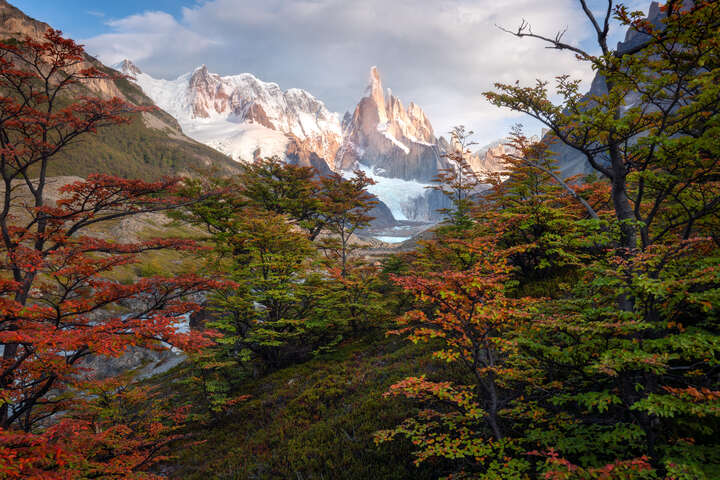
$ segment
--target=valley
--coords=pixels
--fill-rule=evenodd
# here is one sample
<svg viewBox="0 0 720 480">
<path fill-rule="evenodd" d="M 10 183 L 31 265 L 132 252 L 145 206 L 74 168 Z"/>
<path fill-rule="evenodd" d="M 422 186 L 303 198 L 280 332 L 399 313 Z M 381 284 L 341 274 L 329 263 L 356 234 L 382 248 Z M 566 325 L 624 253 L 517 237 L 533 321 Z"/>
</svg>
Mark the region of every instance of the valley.
<svg viewBox="0 0 720 480">
<path fill-rule="evenodd" d="M 720 471 L 720 2 L 683 0 L 661 2 L 480 0 L 336 1 L 154 0 L 121 2 L 0 0 L 0 480 L 718 480 Z"/>
</svg>

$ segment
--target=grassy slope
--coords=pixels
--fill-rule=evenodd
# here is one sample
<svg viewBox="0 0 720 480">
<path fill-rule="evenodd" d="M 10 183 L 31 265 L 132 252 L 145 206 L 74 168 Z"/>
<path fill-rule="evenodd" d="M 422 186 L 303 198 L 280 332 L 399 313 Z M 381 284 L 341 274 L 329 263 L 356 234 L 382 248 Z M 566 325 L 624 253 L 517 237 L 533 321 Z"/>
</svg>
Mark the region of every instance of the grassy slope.
<svg viewBox="0 0 720 480">
<path fill-rule="evenodd" d="M 103 173 L 147 180 L 193 172 L 196 168 L 205 168 L 213 165 L 225 169 L 231 168 L 231 161 L 220 154 L 202 145 L 181 140 L 167 132 L 146 127 L 139 116 L 130 124 L 99 131 L 97 135 L 85 136 L 82 141 L 74 145 L 53 162 L 49 171 L 51 175 L 74 175 L 85 177 L 92 173 Z"/>
<path fill-rule="evenodd" d="M 103 173 L 147 180 L 182 174 L 191 174 L 198 170 L 213 167 L 225 172 L 232 171 L 236 163 L 228 157 L 183 135 L 175 119 L 163 111 L 158 109 L 140 116 L 136 114 L 130 124 L 101 129 L 96 135 L 84 135 L 81 140 L 62 153 L 60 157 L 53 162 L 49 170 L 51 175 L 74 175 L 85 177 L 92 173 Z M 123 78 L 113 81 L 128 101 L 141 106 L 153 106 L 152 102 L 137 85 Z M 118 73 L 98 63 L 99 67 L 111 74 Z"/>
<path fill-rule="evenodd" d="M 412 445 L 404 440 L 375 447 L 372 436 L 377 430 L 392 427 L 416 411 L 410 402 L 382 397 L 390 385 L 407 376 L 416 374 L 419 366 L 431 361 L 428 346 L 416 346 L 396 337 L 369 336 L 340 346 L 336 352 L 320 356 L 306 363 L 292 366 L 250 382 L 242 392 L 253 395 L 247 402 L 238 406 L 231 417 L 216 425 L 196 429 L 199 444 L 178 449 L 172 477 L 191 480 L 228 479 L 325 479 L 329 480 L 398 479 L 429 479 L 438 477 L 437 464 L 432 470 L 427 466 L 417 467 L 412 464 Z"/>
</svg>

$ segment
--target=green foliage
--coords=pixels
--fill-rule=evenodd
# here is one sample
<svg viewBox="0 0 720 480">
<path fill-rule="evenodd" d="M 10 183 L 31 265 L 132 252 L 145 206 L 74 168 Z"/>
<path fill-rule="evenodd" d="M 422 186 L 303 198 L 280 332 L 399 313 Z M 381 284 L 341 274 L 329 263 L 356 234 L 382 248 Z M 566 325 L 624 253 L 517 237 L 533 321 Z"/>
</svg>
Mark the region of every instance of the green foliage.
<svg viewBox="0 0 720 480">
<path fill-rule="evenodd" d="M 110 130 L 103 130 L 72 145 L 63 153 L 61 161 L 51 165 L 49 171 L 49 175 L 74 175 L 84 177 L 94 173 L 106 173 L 131 178 L 155 179 L 180 173 L 193 173 L 198 167 L 210 164 L 229 170 L 235 167 L 232 161 L 216 151 L 188 139 L 181 139 L 174 131 L 154 129 L 145 125 L 143 117 L 138 114 L 130 124 L 117 126 Z"/>
<path fill-rule="evenodd" d="M 669 17 L 660 30 L 609 1 L 608 21 L 613 13 L 648 39 L 634 55 L 613 54 L 607 47 L 607 35 L 588 8 L 603 54 L 596 57 L 556 39 L 537 36 L 524 24 L 515 35 L 541 38 L 557 49 L 574 50 L 580 60 L 590 62 L 607 85 L 607 93 L 581 96 L 578 83 L 563 75 L 556 80 L 561 104 L 552 104 L 545 81 L 529 87 L 498 85 L 498 91 L 486 94 L 492 103 L 532 115 L 551 128 L 558 140 L 581 151 L 603 180 L 585 179 L 584 186 L 560 177 L 542 143 L 534 144 L 514 131 L 515 154 L 508 155 L 508 171 L 497 176 L 491 193 L 481 198 L 462 197 L 479 203 L 470 222 L 443 229 L 412 258 L 415 273 L 395 280 L 415 298 L 415 310 L 399 320 L 400 332 L 415 342 L 429 338 L 439 343 L 434 356 L 451 363 L 440 382 L 414 376 L 395 384 L 388 393 L 417 400 L 425 409 L 395 427 L 378 433 L 379 442 L 408 437 L 417 445 L 416 462 L 454 459 L 456 478 L 539 478 L 556 479 L 715 478 L 720 476 L 720 399 L 718 306 L 720 302 L 720 246 L 718 231 L 720 160 L 718 146 L 720 50 L 718 2 L 669 3 L 664 8 Z M 447 192 L 457 191 L 458 174 L 441 177 Z M 535 293 L 517 310 L 512 302 L 522 291 Z"/>
<path fill-rule="evenodd" d="M 349 181 L 337 175 L 319 179 L 313 169 L 288 165 L 274 158 L 242 166 L 239 175 L 227 178 L 206 177 L 189 181 L 185 194 L 199 198 L 181 217 L 209 232 L 208 242 L 214 246 L 207 267 L 209 274 L 221 276 L 233 282 L 228 288 L 214 292 L 208 302 L 212 317 L 205 325 L 218 333 L 215 348 L 194 357 L 196 370 L 188 382 L 197 384 L 206 397 L 205 404 L 215 417 L 225 414 L 236 402 L 239 389 L 245 380 L 334 349 L 348 333 L 356 334 L 366 331 L 388 316 L 383 307 L 389 303 L 380 293 L 383 283 L 378 275 L 378 269 L 350 256 L 355 248 L 352 234 L 371 219 L 366 213 L 372 206 L 371 198 L 365 190 L 369 180 L 360 174 Z"/>
</svg>

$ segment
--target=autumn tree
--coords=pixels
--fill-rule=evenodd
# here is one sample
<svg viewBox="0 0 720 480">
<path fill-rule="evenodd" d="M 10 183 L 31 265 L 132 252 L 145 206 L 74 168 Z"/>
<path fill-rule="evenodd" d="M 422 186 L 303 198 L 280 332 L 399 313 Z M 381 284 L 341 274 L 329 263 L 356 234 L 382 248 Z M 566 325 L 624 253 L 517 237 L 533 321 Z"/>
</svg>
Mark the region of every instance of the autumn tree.
<svg viewBox="0 0 720 480">
<path fill-rule="evenodd" d="M 191 274 L 168 278 L 148 278 L 126 285 L 108 279 L 113 269 L 136 261 L 138 253 L 161 248 L 194 249 L 192 242 L 162 239 L 133 243 L 104 239 L 91 233 L 96 227 L 142 213 L 166 211 L 185 201 L 176 195 L 178 179 L 150 183 L 97 175 L 59 188 L 55 203 L 51 199 L 52 180 L 47 177 L 47 168 L 67 147 L 102 128 L 128 122 L 132 113 L 144 111 L 115 98 L 79 97 L 84 81 L 107 81 L 109 77 L 88 65 L 82 47 L 63 37 L 59 31 L 49 30 L 41 41 L 29 39 L 0 43 L 0 173 L 3 179 L 0 213 L 1 260 L 0 313 L 0 448 L 3 452 L 0 474 L 4 478 L 81 478 L 108 475 L 130 478 L 141 477 L 157 452 L 152 446 L 158 438 L 137 438 L 138 444 L 125 443 L 121 450 L 100 447 L 114 442 L 107 427 L 119 434 L 131 427 L 128 419 L 115 418 L 97 430 L 88 416 L 71 414 L 78 405 L 79 389 L 87 384 L 87 374 L 79 364 L 90 355 L 117 357 L 130 345 L 155 349 L 171 344 L 190 350 L 206 342 L 196 334 L 178 334 L 175 323 L 198 307 L 188 300 L 188 295 L 220 285 Z M 114 313 L 121 302 L 133 301 L 134 308 L 125 314 Z M 87 470 L 74 461 L 81 457 L 94 464 Z M 88 452 L 98 448 L 104 452 L 95 456 Z"/>
<path fill-rule="evenodd" d="M 502 157 L 505 167 L 489 176 L 490 189 L 485 194 L 476 213 L 479 231 L 489 231 L 503 224 L 502 235 L 497 236 L 497 247 L 510 250 L 508 260 L 514 268 L 514 277 L 522 284 L 540 284 L 541 278 L 551 284 L 558 277 L 574 271 L 594 258 L 603 255 L 611 240 L 607 227 L 608 223 L 607 187 L 604 183 L 578 177 L 567 179 L 561 177 L 553 154 L 544 142 L 526 137 L 520 126 L 515 126 L 507 140 L 508 152 Z"/>
<path fill-rule="evenodd" d="M 605 81 L 605 91 L 589 97 L 579 94 L 579 83 L 564 76 L 557 80 L 557 93 L 565 100 L 558 106 L 549 101 L 546 83 L 540 82 L 534 87 L 498 85 L 498 92 L 486 94 L 493 103 L 529 114 L 547 125 L 558 140 L 582 152 L 591 167 L 610 182 L 610 198 L 619 234 L 616 246 L 605 261 L 591 265 L 592 272 L 573 294 L 577 301 L 560 329 L 571 337 L 580 329 L 591 334 L 570 340 L 585 352 L 600 338 L 593 356 L 604 360 L 585 359 L 583 369 L 595 371 L 596 378 L 584 380 L 584 389 L 569 397 L 580 403 L 594 397 L 596 405 L 620 405 L 612 424 L 616 436 L 638 429 L 641 445 L 624 453 L 646 454 L 658 473 L 711 475 L 711 459 L 698 460 L 686 449 L 684 461 L 675 456 L 672 449 L 681 447 L 684 437 L 675 433 L 682 429 L 665 409 L 682 409 L 683 395 L 669 392 L 708 389 L 695 400 L 700 404 L 710 404 L 715 381 L 706 384 L 695 377 L 672 372 L 712 369 L 692 347 L 680 347 L 716 336 L 707 321 L 714 317 L 713 309 L 697 313 L 696 328 L 682 331 L 683 340 L 677 337 L 669 291 L 706 277 L 707 259 L 714 257 L 703 237 L 713 232 L 720 201 L 717 182 L 720 158 L 716 137 L 720 99 L 717 81 L 720 70 L 718 2 L 666 2 L 659 26 L 610 1 L 603 20 L 596 19 L 584 0 L 579 2 L 595 30 L 601 55 L 594 55 L 563 42 L 561 36 L 549 38 L 533 33 L 525 23 L 515 32 L 515 36 L 539 38 L 557 49 L 573 51 L 581 61 L 589 63 Z M 607 46 L 609 23 L 613 15 L 643 39 L 634 47 L 613 52 Z M 712 297 L 718 285 L 703 280 L 693 288 Z M 703 429 L 689 429 L 683 434 L 692 439 L 703 438 Z M 604 391 L 599 389 L 605 374 L 613 378 Z M 600 366 L 605 360 L 614 366 Z"/>
<path fill-rule="evenodd" d="M 416 455 L 418 463 L 438 458 L 461 459 L 464 473 L 482 473 L 490 478 L 510 478 L 528 470 L 527 461 L 522 457 L 523 443 L 515 437 L 520 415 L 513 411 L 522 400 L 522 383 L 531 380 L 533 372 L 520 368 L 516 338 L 529 322 L 532 300 L 513 298 L 505 294 L 512 269 L 503 251 L 495 249 L 496 239 L 493 235 L 466 241 L 465 248 L 473 252 L 474 266 L 465 270 L 440 271 L 396 277 L 396 282 L 416 299 L 419 308 L 398 319 L 399 328 L 389 333 L 408 335 L 413 342 L 432 342 L 437 346 L 433 356 L 445 364 L 456 366 L 456 381 L 431 381 L 425 376 L 408 378 L 392 386 L 387 395 L 400 395 L 420 401 L 424 407 L 419 416 L 408 419 L 396 428 L 379 433 L 376 440 L 383 443 L 398 436 L 408 437 L 417 448 Z"/>
<path fill-rule="evenodd" d="M 716 369 L 718 284 L 717 273 L 718 141 L 718 2 L 667 2 L 659 27 L 609 1 L 605 17 L 597 20 L 586 2 L 579 0 L 599 41 L 600 55 L 594 55 L 562 41 L 562 35 L 544 38 L 524 24 L 513 34 L 547 40 L 553 48 L 573 51 L 581 61 L 590 62 L 607 88 L 596 95 L 580 95 L 579 84 L 564 76 L 558 79 L 559 106 L 552 103 L 544 81 L 532 87 L 501 85 L 487 97 L 495 104 L 527 113 L 549 126 L 556 140 L 579 150 L 601 179 L 579 182 L 561 177 L 552 164 L 552 145 L 518 149 L 505 179 L 499 179 L 479 210 L 478 227 L 463 234 L 468 246 L 482 233 L 499 232 L 493 249 L 504 250 L 506 266 L 530 261 L 531 269 L 517 278 L 531 285 L 543 280 L 527 273 L 544 264 L 573 265 L 573 275 L 559 273 L 548 298 L 532 299 L 532 323 L 497 333 L 501 340 L 514 347 L 501 357 L 518 382 L 504 393 L 523 399 L 500 412 L 516 450 L 506 449 L 505 463 L 488 456 L 487 432 L 477 428 L 477 418 L 467 417 L 467 382 L 447 382 L 454 370 L 446 369 L 438 380 L 410 379 L 399 386 L 399 393 L 430 402 L 430 408 L 379 438 L 406 435 L 415 441 L 419 461 L 458 457 L 457 469 L 474 478 L 676 478 L 713 478 L 717 476 L 718 380 Z M 612 15 L 640 35 L 641 43 L 615 53 L 606 46 Z M 438 308 L 424 309 L 415 329 L 448 345 L 446 336 L 432 333 Z M 449 288 L 430 302 L 448 308 L 467 295 L 460 288 Z M 421 270 L 423 283 L 433 278 L 432 261 Z M 504 295 L 514 299 L 513 281 L 504 281 Z M 455 315 L 468 317 L 473 310 L 463 305 Z M 474 412 L 488 415 L 480 402 Z M 463 434 L 450 435 L 444 424 Z"/>
<path fill-rule="evenodd" d="M 551 48 L 573 52 L 580 61 L 589 65 L 604 81 L 604 91 L 597 95 L 587 96 L 580 92 L 580 83 L 565 76 L 557 77 L 555 93 L 563 99 L 557 106 L 551 101 L 547 82 L 539 81 L 532 87 L 497 84 L 497 91 L 485 93 L 493 104 L 527 114 L 545 124 L 558 140 L 582 153 L 590 166 L 610 182 L 612 204 L 621 233 L 620 246 L 630 250 L 647 247 L 674 238 L 689 239 L 704 219 L 713 216 L 720 207 L 716 181 L 718 146 L 715 139 L 720 98 L 718 91 L 718 2 L 696 2 L 688 8 L 687 2 L 669 1 L 662 8 L 664 19 L 658 28 L 643 18 L 641 12 L 629 12 L 627 8 L 610 1 L 603 19 L 597 19 L 584 0 L 579 1 L 596 34 L 600 54 L 596 55 L 564 42 L 561 34 L 551 38 L 534 33 L 525 22 L 513 34 L 521 38 L 534 38 L 548 43 Z M 607 41 L 613 15 L 645 40 L 633 48 L 611 51 Z"/>
</svg>

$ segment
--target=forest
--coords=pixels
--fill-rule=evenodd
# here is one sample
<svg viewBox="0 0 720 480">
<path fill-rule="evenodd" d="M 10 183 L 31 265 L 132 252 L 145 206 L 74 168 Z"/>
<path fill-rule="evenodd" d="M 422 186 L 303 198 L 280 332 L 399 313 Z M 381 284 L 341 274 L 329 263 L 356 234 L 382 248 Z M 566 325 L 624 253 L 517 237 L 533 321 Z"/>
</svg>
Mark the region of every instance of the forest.
<svg viewBox="0 0 720 480">
<path fill-rule="evenodd" d="M 84 48 L 53 29 L 43 39 L 0 43 L 0 479 L 406 479 L 641 479 L 720 479 L 720 2 L 666 2 L 662 26 L 653 25 L 640 14 L 611 1 L 601 17 L 585 8 L 599 54 L 533 32 L 525 23 L 508 32 L 508 41 L 538 41 L 587 63 L 606 83 L 602 94 L 585 95 L 579 81 L 561 73 L 551 82 L 497 84 L 483 96 L 494 106 L 528 115 L 550 129 L 544 138 L 529 136 L 519 124 L 508 135 L 504 170 L 480 177 L 467 163 L 473 132 L 455 127 L 449 168 L 439 175 L 433 187 L 449 199 L 444 221 L 405 250 L 375 255 L 356 236 L 371 222 L 376 200 L 366 189 L 374 182 L 358 169 L 352 179 L 271 158 L 239 165 L 237 173 L 203 168 L 189 175 L 150 181 L 93 173 L 61 186 L 52 180 L 84 140 L 125 131 L 151 107 L 88 96 L 82 85 L 114 74 L 83 66 Z M 182 352 L 184 361 L 152 377 L 131 370 L 107 377 L 94 374 L 90 364 L 119 358 L 130 351 L 171 351 Z M 593 173 L 563 178 L 552 149 L 561 143 L 583 153 Z M 609 22 L 614 19 L 642 34 L 645 41 L 620 55 L 608 46 Z M 134 219 L 164 219 L 151 235 L 131 233 Z M 145 157 L 154 153 L 151 146 L 136 145 Z M 137 177 L 143 168 L 125 169 Z"/>
</svg>

